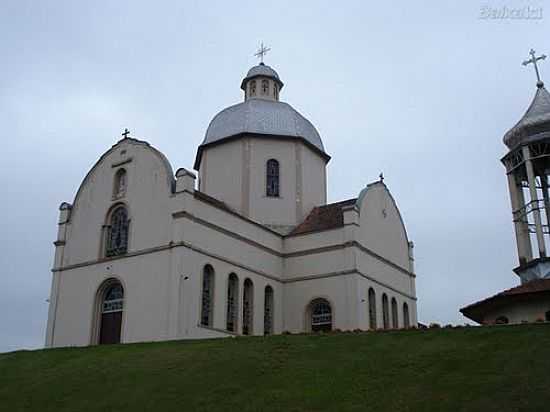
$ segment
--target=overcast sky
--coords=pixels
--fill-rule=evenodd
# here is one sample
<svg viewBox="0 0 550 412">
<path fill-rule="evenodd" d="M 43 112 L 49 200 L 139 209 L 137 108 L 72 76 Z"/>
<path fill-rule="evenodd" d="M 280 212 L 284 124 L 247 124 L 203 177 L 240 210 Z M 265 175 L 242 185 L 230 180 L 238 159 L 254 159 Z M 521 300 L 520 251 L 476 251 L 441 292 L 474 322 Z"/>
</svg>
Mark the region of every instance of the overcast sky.
<svg viewBox="0 0 550 412">
<path fill-rule="evenodd" d="M 499 160 L 506 150 L 501 137 L 522 116 L 535 92 L 534 71 L 521 65 L 531 47 L 549 54 L 547 10 L 542 10 L 542 19 L 481 19 L 485 7 L 515 9 L 529 6 L 537 12 L 543 1 L 329 1 L 226 2 L 206 1 L 51 1 L 3 0 L 0 15 L 0 125 L 2 129 L 0 260 L 0 351 L 43 346 L 59 203 L 72 200 L 81 181 L 100 155 L 118 140 L 125 126 L 138 138 L 147 140 L 166 155 L 174 168 L 192 168 L 196 150 L 212 117 L 220 110 L 243 99 L 239 83 L 256 60 L 253 55 L 261 39 L 272 48 L 265 61 L 276 69 L 285 84 L 281 96 L 315 124 L 332 159 L 328 167 L 329 202 L 354 197 L 382 171 L 402 213 L 410 237 L 415 243 L 419 321 L 463 324 L 458 308 L 520 283 L 512 271 L 517 261 L 505 171 Z M 550 69 L 542 64 L 542 72 L 550 79 Z"/>
</svg>

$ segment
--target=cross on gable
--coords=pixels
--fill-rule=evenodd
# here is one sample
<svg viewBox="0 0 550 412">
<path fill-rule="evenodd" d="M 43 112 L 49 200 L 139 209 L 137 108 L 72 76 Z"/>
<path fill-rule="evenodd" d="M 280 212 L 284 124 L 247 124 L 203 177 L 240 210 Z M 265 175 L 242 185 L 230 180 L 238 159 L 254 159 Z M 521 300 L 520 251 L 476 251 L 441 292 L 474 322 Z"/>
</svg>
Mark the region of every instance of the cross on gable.
<svg viewBox="0 0 550 412">
<path fill-rule="evenodd" d="M 260 47 L 258 50 L 254 55 L 255 56 L 259 58 L 260 58 L 262 64 L 264 56 L 272 49 L 264 46 L 263 42 L 262 41 Z"/>
<path fill-rule="evenodd" d="M 529 64 L 533 64 L 537 78 L 537 87 L 542 87 L 545 85 L 544 84 L 541 80 L 538 68 L 537 61 L 546 59 L 547 56 L 543 54 L 542 56 L 536 57 L 536 53 L 535 53 L 534 49 L 531 49 L 529 54 L 532 55 L 530 59 L 523 62 L 522 65 L 526 66 Z"/>
<path fill-rule="evenodd" d="M 122 134 L 122 135 L 124 139 L 128 138 L 128 136 L 130 133 L 130 132 L 126 127 L 124 131 Z"/>
</svg>

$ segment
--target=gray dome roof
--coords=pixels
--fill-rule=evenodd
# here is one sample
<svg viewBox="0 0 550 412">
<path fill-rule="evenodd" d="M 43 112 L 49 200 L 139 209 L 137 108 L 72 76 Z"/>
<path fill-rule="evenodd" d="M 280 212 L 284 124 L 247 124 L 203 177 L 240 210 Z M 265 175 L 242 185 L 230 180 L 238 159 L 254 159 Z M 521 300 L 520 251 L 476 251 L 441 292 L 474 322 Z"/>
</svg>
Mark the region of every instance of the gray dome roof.
<svg viewBox="0 0 550 412">
<path fill-rule="evenodd" d="M 534 141 L 550 137 L 550 95 L 541 83 L 532 102 L 527 111 L 517 124 L 505 134 L 503 141 L 511 150 L 520 144 Z"/>
<path fill-rule="evenodd" d="M 328 160 L 331 157 L 326 154 L 319 134 L 313 125 L 304 117 L 287 103 L 257 98 L 250 98 L 244 102 L 228 107 L 217 114 L 210 123 L 204 140 L 199 148 L 194 168 L 198 169 L 202 150 L 206 146 L 245 133 L 272 138 L 278 136 L 285 138 L 294 138 L 302 140 L 311 147 L 315 149 Z"/>
<path fill-rule="evenodd" d="M 284 84 L 280 79 L 278 73 L 274 69 L 269 66 L 265 65 L 264 63 L 260 63 L 260 64 L 251 68 L 242 82 L 241 87 L 244 90 L 246 82 L 251 79 L 258 76 L 262 76 L 269 77 L 273 79 L 279 83 L 279 87 L 282 89 Z"/>
</svg>

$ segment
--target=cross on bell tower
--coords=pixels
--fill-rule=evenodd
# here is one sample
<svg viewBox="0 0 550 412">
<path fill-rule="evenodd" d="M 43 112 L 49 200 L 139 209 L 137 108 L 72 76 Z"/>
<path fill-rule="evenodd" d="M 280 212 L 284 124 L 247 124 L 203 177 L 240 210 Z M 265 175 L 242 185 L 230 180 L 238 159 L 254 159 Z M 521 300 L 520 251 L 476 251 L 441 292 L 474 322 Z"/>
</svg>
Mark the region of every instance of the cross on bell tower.
<svg viewBox="0 0 550 412">
<path fill-rule="evenodd" d="M 531 58 L 527 60 L 522 63 L 525 67 L 526 66 L 530 64 L 533 64 L 535 71 L 537 79 L 537 87 L 541 88 L 545 85 L 544 84 L 541 80 L 539 71 L 537 63 L 537 61 L 546 59 L 547 56 L 543 54 L 542 56 L 536 57 L 536 53 L 534 49 L 531 49 L 529 54 L 531 55 Z"/>
</svg>

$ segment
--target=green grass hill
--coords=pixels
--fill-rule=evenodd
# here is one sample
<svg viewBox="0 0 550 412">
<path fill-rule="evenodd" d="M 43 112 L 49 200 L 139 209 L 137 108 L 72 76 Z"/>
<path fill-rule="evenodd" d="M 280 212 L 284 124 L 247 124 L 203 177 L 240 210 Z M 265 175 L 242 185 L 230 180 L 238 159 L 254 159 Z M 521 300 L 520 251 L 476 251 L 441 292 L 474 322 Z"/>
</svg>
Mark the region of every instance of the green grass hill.
<svg viewBox="0 0 550 412">
<path fill-rule="evenodd" d="M 0 354 L 0 411 L 77 412 L 100 411 L 449 411 L 550 411 L 550 324 L 527 325 L 314 335 L 290 335 L 195 341 L 181 341 L 27 351 Z"/>
</svg>

